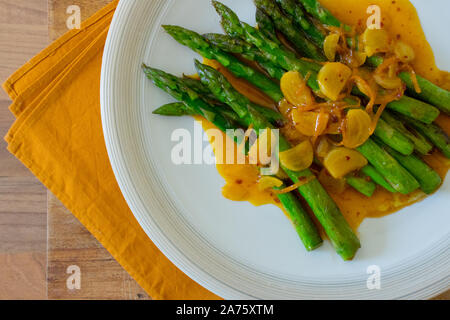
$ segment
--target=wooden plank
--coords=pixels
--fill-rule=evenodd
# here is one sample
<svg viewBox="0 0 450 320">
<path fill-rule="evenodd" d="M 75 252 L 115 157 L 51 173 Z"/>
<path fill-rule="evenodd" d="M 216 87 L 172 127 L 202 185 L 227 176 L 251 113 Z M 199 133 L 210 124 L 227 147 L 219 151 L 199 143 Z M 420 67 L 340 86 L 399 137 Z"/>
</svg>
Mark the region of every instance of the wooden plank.
<svg viewBox="0 0 450 320">
<path fill-rule="evenodd" d="M 112 257 L 103 247 L 65 207 L 49 192 L 48 197 L 48 266 L 47 273 L 48 299 L 150 299 L 144 291 Z M 67 31 L 66 23 L 67 15 L 66 10 L 69 5 L 78 5 L 81 10 L 82 19 L 86 19 L 109 2 L 111 0 L 49 0 L 48 4 L 49 10 L 49 33 L 52 41 Z M 79 266 L 81 275 L 81 289 L 68 289 L 66 282 L 69 276 L 66 269 L 71 266 Z"/>
<path fill-rule="evenodd" d="M 2 139 L 15 119 L 8 109 L 11 102 L 4 91 L 0 89 L 0 299 L 46 299 L 46 280 L 46 189 L 21 163 L 6 150 L 6 142 Z M 0 82 L 6 80 L 8 76 L 48 44 L 47 9 L 46 0 L 0 0 Z"/>
</svg>

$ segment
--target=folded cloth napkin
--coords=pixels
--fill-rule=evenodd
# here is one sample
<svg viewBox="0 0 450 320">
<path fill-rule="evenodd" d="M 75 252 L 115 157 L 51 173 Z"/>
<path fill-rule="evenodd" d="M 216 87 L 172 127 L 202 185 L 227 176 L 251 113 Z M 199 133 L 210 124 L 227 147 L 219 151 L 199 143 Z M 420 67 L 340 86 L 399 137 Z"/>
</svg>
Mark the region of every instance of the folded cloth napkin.
<svg viewBox="0 0 450 320">
<path fill-rule="evenodd" d="M 47 188 L 51 190 L 62 202 L 100 242 L 153 299 L 215 299 L 219 298 L 189 278 L 172 264 L 157 248 L 140 227 L 126 203 L 116 182 L 108 157 L 104 141 L 100 113 L 100 75 L 103 50 L 111 20 L 118 1 L 114 1 L 83 23 L 81 30 L 72 30 L 57 40 L 12 75 L 3 86 L 13 101 L 10 110 L 17 118 L 5 138 L 8 144 L 8 150 L 27 166 Z"/>
</svg>

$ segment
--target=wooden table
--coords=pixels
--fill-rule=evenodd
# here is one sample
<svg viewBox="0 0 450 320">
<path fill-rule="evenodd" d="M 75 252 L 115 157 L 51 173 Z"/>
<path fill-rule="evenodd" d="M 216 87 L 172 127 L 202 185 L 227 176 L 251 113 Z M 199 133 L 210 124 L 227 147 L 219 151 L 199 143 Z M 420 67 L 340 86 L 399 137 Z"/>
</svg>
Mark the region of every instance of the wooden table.
<svg viewBox="0 0 450 320">
<path fill-rule="evenodd" d="M 144 291 L 112 257 L 102 246 L 52 194 L 48 191 L 48 265 L 47 269 L 48 289 L 48 299 L 150 299 Z M 49 20 L 49 34 L 52 41 L 67 31 L 66 21 L 68 17 L 66 11 L 69 5 L 78 5 L 81 10 L 82 20 L 87 18 L 112 0 L 48 0 Z M 66 283 L 68 277 L 67 268 L 73 265 L 79 267 L 81 272 L 81 289 L 68 290 Z"/>
<path fill-rule="evenodd" d="M 0 299 L 46 299 L 46 262 L 47 216 L 46 188 L 13 156 L 6 150 L 6 143 L 3 139 L 14 120 L 14 116 L 9 112 L 8 107 L 11 102 L 6 93 L 0 89 Z M 12 73 L 38 52 L 48 45 L 47 9 L 46 0 L 0 0 L 0 82 L 4 81 Z"/>
</svg>

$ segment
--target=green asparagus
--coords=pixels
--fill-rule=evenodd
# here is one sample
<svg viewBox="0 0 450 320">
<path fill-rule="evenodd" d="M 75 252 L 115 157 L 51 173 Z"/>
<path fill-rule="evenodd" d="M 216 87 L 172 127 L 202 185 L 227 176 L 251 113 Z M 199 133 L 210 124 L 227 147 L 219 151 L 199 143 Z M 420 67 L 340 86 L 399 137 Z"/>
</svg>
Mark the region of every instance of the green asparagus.
<svg viewBox="0 0 450 320">
<path fill-rule="evenodd" d="M 376 143 L 371 139 L 369 139 L 361 146 L 356 149 L 369 161 L 369 163 L 379 171 L 395 190 L 403 194 L 408 194 L 414 191 L 420 187 L 419 182 L 405 169 L 388 153 L 384 150 Z"/>
<path fill-rule="evenodd" d="M 296 28 L 292 19 L 283 13 L 277 4 L 275 0 L 254 0 L 255 4 L 258 9 L 262 10 L 269 16 L 270 16 L 276 28 L 283 33 L 283 34 L 291 43 L 302 55 L 315 60 L 321 61 L 325 61 L 326 59 L 321 50 L 317 47 L 309 40 L 304 36 L 303 32 Z"/>
<path fill-rule="evenodd" d="M 221 34 L 210 33 L 203 36 L 213 45 L 227 53 L 239 54 L 243 56 L 245 59 L 256 62 L 273 78 L 280 80 L 284 74 L 285 70 L 274 64 L 269 60 L 255 47 L 249 44 L 243 40 L 239 38 L 234 38 L 230 36 Z"/>
<path fill-rule="evenodd" d="M 256 15 L 256 19 L 258 24 L 258 31 L 262 34 L 267 38 L 273 41 L 279 45 L 284 51 L 290 52 L 290 49 L 284 46 L 279 40 L 276 35 L 276 30 L 274 25 L 270 17 L 266 15 L 264 11 L 257 9 Z M 298 58 L 306 65 L 308 65 L 309 69 L 318 73 L 322 67 L 322 65 L 318 63 L 312 62 L 308 60 L 303 58 Z"/>
<path fill-rule="evenodd" d="M 293 53 L 286 50 L 276 43 L 267 38 L 258 30 L 245 23 L 240 21 L 238 17 L 231 9 L 219 2 L 213 1 L 216 10 L 222 18 L 222 24 L 233 34 L 237 34 L 244 38 L 247 42 L 251 43 L 260 49 L 272 62 L 276 63 L 286 70 L 295 70 L 300 72 L 304 77 L 308 76 L 308 84 L 315 92 L 320 91 L 317 79 L 317 73 L 311 70 L 310 65 L 311 64 L 297 58 Z M 414 146 L 404 135 L 388 125 L 386 122 L 381 121 L 381 125 L 376 129 L 375 134 L 395 149 L 405 154 L 412 153 Z"/>
<path fill-rule="evenodd" d="M 305 77 L 310 88 L 321 97 L 317 76 L 322 67 L 320 63 L 297 57 L 292 48 L 285 47 L 276 35 L 282 33 L 302 55 L 317 61 L 326 61 L 321 50 L 325 39 L 324 29 L 318 27 L 316 19 L 324 25 L 343 28 L 347 32 L 353 32 L 352 27 L 343 24 L 316 0 L 254 0 L 257 7 L 256 17 L 258 29 L 239 20 L 236 14 L 220 2 L 213 0 L 213 4 L 222 19 L 221 24 L 228 35 L 208 34 L 202 36 L 195 32 L 176 26 L 162 26 L 174 39 L 206 58 L 218 61 L 235 76 L 247 80 L 277 103 L 284 97 L 276 80 L 280 80 L 286 71 L 297 71 Z M 346 182 L 356 190 L 370 198 L 376 190 L 376 183 L 392 193 L 409 194 L 419 188 L 429 195 L 437 190 L 442 182 L 441 176 L 414 154 L 427 155 L 435 145 L 446 157 L 450 158 L 449 136 L 434 122 L 441 111 L 450 114 L 450 93 L 418 75 L 417 79 L 422 92 L 416 93 L 412 75 L 402 71 L 399 76 L 405 84 L 411 97 L 403 97 L 388 104 L 379 121 L 373 136 L 357 149 L 370 163 L 358 173 L 345 176 Z M 149 80 L 181 102 L 167 104 L 155 110 L 154 114 L 170 116 L 202 116 L 226 133 L 228 129 L 246 128 L 251 127 L 257 131 L 268 128 L 275 129 L 285 120 L 279 112 L 255 104 L 235 89 L 219 71 L 196 60 L 195 64 L 200 80 L 189 78 L 179 78 L 143 64 L 143 69 Z M 360 246 L 360 242 L 336 205 L 310 169 L 298 172 L 290 170 L 281 164 L 281 168 L 298 188 L 300 195 L 304 198 L 323 227 L 336 251 L 345 260 L 352 260 Z M 317 228 L 293 192 L 277 195 L 307 250 L 312 250 L 323 244 Z M 279 135 L 279 152 L 293 148 L 284 136 Z M 367 65 L 378 66 L 384 61 L 379 55 L 367 58 Z M 268 73 L 258 71 L 255 64 L 245 64 L 239 56 L 256 63 Z M 283 185 L 278 189 L 287 188 Z"/>
<path fill-rule="evenodd" d="M 415 119 L 427 124 L 431 124 L 439 116 L 440 112 L 438 109 L 433 106 L 423 102 L 419 100 L 414 99 L 404 95 L 401 99 L 390 102 L 387 106 L 388 109 L 392 110 L 405 115 L 413 119 Z"/>
<path fill-rule="evenodd" d="M 175 102 L 177 103 L 172 103 L 164 105 L 152 112 L 154 114 L 166 116 L 175 116 L 177 117 L 187 115 L 196 115 L 198 114 L 188 107 L 185 103 L 181 102 Z"/>
<path fill-rule="evenodd" d="M 409 155 L 413 153 L 414 149 L 414 144 L 402 133 L 391 126 L 385 121 L 383 119 L 379 119 L 377 126 L 375 130 L 374 135 L 379 138 L 385 143 L 401 153 L 405 155 Z"/>
<path fill-rule="evenodd" d="M 221 22 L 227 33 L 239 36 L 260 49 L 269 60 L 286 70 L 294 70 L 300 72 L 304 77 L 309 76 L 308 81 L 309 87 L 315 92 L 320 92 L 319 85 L 317 81 L 317 66 L 321 67 L 317 63 L 309 62 L 299 59 L 291 52 L 266 37 L 262 32 L 239 20 L 238 16 L 228 7 L 217 1 L 213 1 L 214 6 L 221 17 Z M 412 116 L 424 114 L 416 111 L 425 105 L 417 100 L 404 97 L 397 101 L 392 108 L 400 109 Z M 435 116 L 434 109 L 426 108 L 430 111 L 425 113 L 425 117 L 429 119 Z M 387 108 L 391 108 L 391 104 L 387 104 Z M 424 104 L 428 107 L 434 107 Z"/>
<path fill-rule="evenodd" d="M 282 46 L 266 37 L 264 34 L 255 28 L 239 20 L 238 16 L 229 8 L 223 4 L 217 1 L 213 1 L 213 4 L 216 10 L 221 17 L 221 22 L 224 29 L 228 34 L 242 38 L 260 49 L 269 60 L 286 70 L 294 70 L 300 72 L 304 77 L 309 76 L 308 85 L 316 92 L 321 91 L 317 82 L 317 73 L 313 71 L 312 64 L 315 64 L 297 58 L 293 52 L 289 51 Z"/>
<path fill-rule="evenodd" d="M 220 50 L 211 45 L 207 40 L 197 33 L 196 32 L 180 27 L 166 25 L 162 27 L 176 40 L 180 43 L 190 48 L 206 58 L 216 60 L 226 67 L 236 76 L 245 79 L 257 87 L 275 101 L 279 101 L 284 97 L 278 85 L 263 74 L 253 69 L 242 62 L 234 56 Z"/>
<path fill-rule="evenodd" d="M 448 115 L 450 115 L 450 91 L 444 89 L 436 85 L 430 81 L 416 74 L 417 81 L 421 90 L 420 94 L 416 92 L 415 87 L 410 74 L 406 72 L 403 72 L 398 75 L 405 83 L 408 89 L 408 94 L 416 98 L 427 102 L 439 108 L 443 112 Z"/>
<path fill-rule="evenodd" d="M 432 106 L 419 100 L 411 98 L 407 96 L 402 96 L 400 99 L 392 101 L 385 106 L 390 110 L 396 111 L 409 117 L 420 121 L 426 123 L 431 123 L 439 116 L 440 112 L 439 110 Z M 357 87 L 352 88 L 352 93 L 357 96 L 366 97 L 366 95 L 360 91 Z"/>
<path fill-rule="evenodd" d="M 282 194 L 276 195 L 285 209 L 299 236 L 305 247 L 309 252 L 321 246 L 323 242 L 314 223 L 312 222 L 311 218 L 302 206 L 298 198 L 291 192 L 291 193 Z M 287 187 L 284 185 L 279 188 L 274 189 L 281 189 Z"/>
<path fill-rule="evenodd" d="M 385 179 L 382 174 L 371 165 L 370 164 L 361 169 L 361 170 L 364 174 L 368 176 L 377 184 L 381 186 L 388 191 L 392 193 L 395 193 L 396 191 Z"/>
<path fill-rule="evenodd" d="M 229 106 L 224 104 L 217 100 L 215 96 L 211 93 L 209 89 L 201 83 L 201 81 L 188 78 L 184 78 L 183 81 L 188 87 L 203 97 L 207 101 L 220 108 L 221 112 L 226 112 L 230 118 L 232 118 L 236 121 L 240 121 L 239 117 L 234 111 L 232 114 L 230 113 L 231 109 Z M 261 106 L 251 102 L 251 106 L 264 116 L 271 124 L 279 126 L 285 121 L 284 117 L 276 110 Z"/>
<path fill-rule="evenodd" d="M 158 114 L 164 114 L 166 110 L 171 116 L 175 114 L 184 115 L 183 113 L 191 115 L 204 115 L 202 111 L 207 104 L 201 97 L 194 93 L 183 82 L 183 80 L 159 70 L 143 65 L 143 69 L 148 78 L 153 81 L 156 85 L 177 99 L 183 101 L 183 103 L 171 104 L 170 108 L 166 106 L 159 108 Z M 277 196 L 290 217 L 295 227 L 297 232 L 308 251 L 314 250 L 322 244 L 322 240 L 315 224 L 301 205 L 298 199 L 292 194 L 281 194 Z M 217 108 L 210 106 L 206 107 L 215 115 L 211 117 L 212 121 L 221 131 L 226 132 L 230 129 L 233 130 L 237 128 L 236 124 L 232 120 L 225 117 L 217 112 Z M 181 108 L 180 112 L 173 111 L 176 106 Z M 219 120 L 223 118 L 225 121 Z"/>
<path fill-rule="evenodd" d="M 275 42 L 280 45 L 281 45 L 281 43 L 278 38 L 277 35 L 275 27 L 272 20 L 271 19 L 263 10 L 257 8 L 256 13 L 256 21 L 258 26 L 258 30 L 262 32 L 267 38 Z"/>
<path fill-rule="evenodd" d="M 315 44 L 321 48 L 325 39 L 325 34 L 319 30 L 307 16 L 300 5 L 294 0 L 276 0 L 281 7 L 296 23 Z"/>
<path fill-rule="evenodd" d="M 219 129 L 223 131 L 230 127 L 234 127 L 236 126 L 233 122 L 214 111 L 214 107 L 200 97 L 201 96 L 187 86 L 183 81 L 183 80 L 157 69 L 151 68 L 143 64 L 142 68 L 147 77 L 158 87 L 162 89 L 178 100 L 184 102 L 185 107 L 189 108 L 189 112 L 205 117 L 209 121 L 215 124 Z M 157 112 L 162 113 L 162 109 Z M 167 107 L 165 107 L 165 108 L 167 112 Z"/>
<path fill-rule="evenodd" d="M 353 232 L 337 206 L 325 190 L 320 184 L 317 179 L 313 180 L 299 187 L 299 192 L 307 202 L 323 227 L 334 246 L 337 252 L 345 261 L 353 258 L 356 252 L 360 247 L 360 242 Z M 237 112 L 247 108 L 247 113 L 243 116 L 251 115 L 245 118 L 249 121 L 248 126 L 253 125 L 254 130 L 272 128 L 268 122 L 263 117 L 250 107 L 248 99 L 235 90 L 222 74 L 216 70 L 197 61 L 196 64 L 197 71 L 202 81 L 220 101 L 227 104 Z M 301 172 L 295 172 L 282 166 L 283 169 L 295 184 L 311 177 L 315 175 L 308 169 Z M 291 146 L 284 137 L 280 134 L 280 152 L 288 150 Z"/>
<path fill-rule="evenodd" d="M 450 140 L 448 136 L 444 130 L 437 125 L 433 124 L 427 125 L 413 119 L 404 116 L 400 114 L 395 115 L 402 121 L 415 129 L 424 136 L 432 143 L 448 158 L 450 158 Z"/>
<path fill-rule="evenodd" d="M 351 176 L 346 177 L 346 182 L 356 190 L 366 196 L 370 198 L 374 193 L 376 189 L 376 185 L 372 181 L 368 181 L 365 177 Z"/>
<path fill-rule="evenodd" d="M 427 139 L 418 132 L 413 128 L 406 128 L 404 124 L 390 113 L 389 111 L 384 111 L 381 117 L 383 120 L 387 122 L 390 126 L 394 128 L 400 132 L 405 136 L 414 144 L 414 148 L 417 153 L 421 155 L 427 155 L 433 150 L 433 145 L 428 142 Z"/>
<path fill-rule="evenodd" d="M 431 194 L 437 190 L 441 186 L 442 180 L 438 173 L 430 167 L 418 157 L 414 155 L 405 156 L 401 154 L 379 141 L 378 140 L 378 144 L 390 154 L 406 169 L 413 175 L 420 184 L 421 190 L 427 194 Z"/>
<path fill-rule="evenodd" d="M 183 83 L 191 89 L 199 94 L 206 100 L 213 103 L 216 103 L 217 101 L 215 98 L 207 88 L 200 81 L 184 75 L 183 78 Z"/>
<path fill-rule="evenodd" d="M 317 19 L 322 23 L 329 26 L 339 27 L 343 27 L 345 31 L 349 32 L 353 29 L 350 26 L 343 24 L 335 17 L 331 13 L 331 12 L 324 7 L 316 0 L 299 0 L 305 9 L 309 14 Z"/>
<path fill-rule="evenodd" d="M 429 103 L 435 106 L 445 113 L 450 115 L 450 92 L 434 84 L 430 81 L 418 75 L 417 74 L 417 79 L 421 92 L 417 93 L 413 82 L 411 76 L 408 72 L 403 72 L 399 74 L 400 78 L 404 81 L 408 89 L 408 93 L 414 97 Z M 323 24 L 337 27 L 341 27 L 342 24 L 346 31 L 351 31 L 351 27 L 344 25 L 316 0 L 298 0 L 301 2 L 308 13 L 319 20 Z M 383 61 L 382 57 L 377 56 L 368 58 L 368 63 L 375 67 L 380 65 Z"/>
</svg>

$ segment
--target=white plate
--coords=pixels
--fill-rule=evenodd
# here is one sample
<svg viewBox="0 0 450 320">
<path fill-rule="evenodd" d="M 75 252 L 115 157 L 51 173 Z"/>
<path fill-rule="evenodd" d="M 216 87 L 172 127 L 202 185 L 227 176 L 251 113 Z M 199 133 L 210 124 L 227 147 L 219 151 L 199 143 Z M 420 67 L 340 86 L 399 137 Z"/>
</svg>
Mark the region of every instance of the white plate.
<svg viewBox="0 0 450 320">
<path fill-rule="evenodd" d="M 348 298 L 363 299 L 428 298 L 449 289 L 450 263 L 449 259 L 450 191 L 449 178 L 438 193 L 420 203 L 393 215 L 380 219 L 366 220 L 359 230 L 362 246 L 353 262 L 343 262 L 328 243 L 314 253 L 306 253 L 294 230 L 281 211 L 273 206 L 255 208 L 249 204 L 229 201 L 220 196 L 223 181 L 213 166 L 204 165 L 176 166 L 170 160 L 171 149 L 175 143 L 171 141 L 171 132 L 177 128 L 185 128 L 193 132 L 194 123 L 191 118 L 166 118 L 152 115 L 152 110 L 172 100 L 145 78 L 140 68 L 142 62 L 178 75 L 194 72 L 193 59 L 196 55 L 189 49 L 180 45 L 163 32 L 160 24 L 176 24 L 202 32 L 221 32 L 218 18 L 208 0 L 122 0 L 117 8 L 105 49 L 102 72 L 101 94 L 102 116 L 106 145 L 117 180 L 130 207 L 143 229 L 163 253 L 188 276 L 218 295 L 227 299 L 248 298 L 275 299 L 339 299 Z M 438 30 L 449 30 L 449 19 L 445 16 L 450 9 L 449 1 L 416 1 L 424 27 L 437 55 L 441 68 L 449 69 L 450 44 Z M 251 0 L 229 0 L 224 2 L 237 11 L 243 20 L 254 23 L 254 7 Z M 381 290 L 367 289 L 368 267 L 376 265 L 381 269 Z"/>
</svg>

